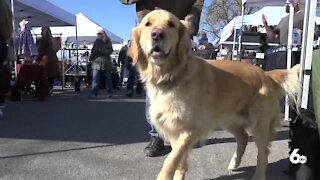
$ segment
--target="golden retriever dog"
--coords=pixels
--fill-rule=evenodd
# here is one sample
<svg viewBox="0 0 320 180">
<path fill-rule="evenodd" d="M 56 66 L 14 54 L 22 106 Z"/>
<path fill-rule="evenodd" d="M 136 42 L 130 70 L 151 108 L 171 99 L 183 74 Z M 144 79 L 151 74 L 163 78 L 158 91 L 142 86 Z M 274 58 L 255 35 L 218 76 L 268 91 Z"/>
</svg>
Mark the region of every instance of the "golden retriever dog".
<svg viewBox="0 0 320 180">
<path fill-rule="evenodd" d="M 152 122 L 163 138 L 171 144 L 172 150 L 166 158 L 162 168 L 157 177 L 158 180 L 179 180 L 184 179 L 187 169 L 187 158 L 194 144 L 207 137 L 208 133 L 220 126 L 234 135 L 237 143 L 237 148 L 231 160 L 228 169 L 234 169 L 238 167 L 248 142 L 247 130 L 251 130 L 253 137 L 258 149 L 257 166 L 253 179 L 262 180 L 266 179 L 266 172 L 268 161 L 269 145 L 275 134 L 275 129 L 278 125 L 282 116 L 278 99 L 278 95 L 284 92 L 294 99 L 300 88 L 298 81 L 299 64 L 290 70 L 278 70 L 266 72 L 250 64 L 228 61 L 208 61 L 192 55 L 190 35 L 185 22 L 181 21 L 172 14 L 164 10 L 155 10 L 146 15 L 138 26 L 132 30 L 132 43 L 129 51 L 134 63 L 136 63 L 142 79 L 146 84 L 147 92 L 150 98 L 150 113 Z"/>
</svg>

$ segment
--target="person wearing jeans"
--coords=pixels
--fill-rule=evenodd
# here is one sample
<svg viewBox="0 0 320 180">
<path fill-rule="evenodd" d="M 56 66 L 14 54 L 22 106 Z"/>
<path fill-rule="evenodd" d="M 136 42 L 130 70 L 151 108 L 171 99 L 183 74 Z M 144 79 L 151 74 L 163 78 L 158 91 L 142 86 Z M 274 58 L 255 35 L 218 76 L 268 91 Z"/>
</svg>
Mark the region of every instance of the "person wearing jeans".
<svg viewBox="0 0 320 180">
<path fill-rule="evenodd" d="M 119 67 L 121 67 L 120 72 L 120 76 L 119 80 L 118 87 L 121 89 L 123 85 L 123 80 L 125 71 L 127 68 L 127 55 L 128 57 L 127 53 L 128 47 L 130 44 L 130 40 L 129 40 L 126 45 L 124 45 L 121 49 L 119 53 L 118 59 L 118 63 L 122 66 Z"/>
<path fill-rule="evenodd" d="M 111 73 L 109 70 L 101 70 L 93 69 L 92 72 L 93 76 L 92 87 L 92 94 L 97 97 L 100 86 L 101 79 L 101 77 L 105 77 L 107 85 L 107 92 L 110 97 L 111 97 L 113 93 L 112 88 L 113 87 Z M 102 76 L 103 75 L 105 76 Z"/>
<path fill-rule="evenodd" d="M 92 74 L 93 72 L 92 89 L 90 96 L 89 94 L 89 99 L 92 98 L 97 97 L 100 86 L 101 74 L 104 73 L 104 77 L 105 77 L 108 90 L 108 94 L 111 99 L 113 92 L 113 86 L 111 74 L 111 70 L 113 69 L 113 63 L 111 62 L 111 58 L 110 56 L 113 51 L 111 40 L 108 36 L 104 30 L 99 30 L 97 34 L 97 38 L 93 46 L 90 59 L 92 62 Z"/>
<path fill-rule="evenodd" d="M 4 82 L 2 68 L 3 63 L 7 56 L 7 47 L 6 42 L 2 39 L 4 38 L 0 37 L 0 118 L 1 120 L 4 116 L 2 109 L 5 108 L 4 101 L 5 103 L 4 91 L 5 87 L 3 87 Z"/>
<path fill-rule="evenodd" d="M 6 43 L 9 39 L 10 38 L 13 31 L 12 20 L 12 15 L 10 10 L 8 6 L 7 5 L 6 1 L 0 1 L 0 48 L 0 118 L 1 120 L 4 116 L 2 109 L 5 107 L 4 100 L 4 87 L 2 87 L 4 83 L 2 68 L 3 62 L 6 60 L 8 53 L 7 43 Z"/>
<path fill-rule="evenodd" d="M 204 0 L 119 0 L 124 4 L 130 5 L 136 3 L 136 14 L 140 23 L 144 16 L 153 10 L 158 9 L 163 9 L 168 11 L 176 15 L 179 19 L 183 20 L 183 19 L 188 21 L 192 24 L 194 28 L 192 34 L 192 35 L 196 35 L 199 27 L 200 17 L 203 6 Z M 159 136 L 155 129 L 150 120 L 149 111 L 149 105 L 150 105 L 148 96 L 146 96 L 146 119 L 148 123 L 149 123 L 151 127 L 151 131 L 149 133 L 151 137 L 149 144 L 145 147 L 144 152 L 146 156 L 153 157 L 158 156 L 163 154 L 162 152 L 164 149 L 164 142 Z"/>
<path fill-rule="evenodd" d="M 126 96 L 131 97 L 132 97 L 134 89 L 134 85 L 136 78 L 136 71 L 135 67 L 131 66 L 127 68 L 129 73 L 129 74 L 127 82 L 127 91 Z M 130 63 L 129 60 L 128 63 Z"/>
</svg>

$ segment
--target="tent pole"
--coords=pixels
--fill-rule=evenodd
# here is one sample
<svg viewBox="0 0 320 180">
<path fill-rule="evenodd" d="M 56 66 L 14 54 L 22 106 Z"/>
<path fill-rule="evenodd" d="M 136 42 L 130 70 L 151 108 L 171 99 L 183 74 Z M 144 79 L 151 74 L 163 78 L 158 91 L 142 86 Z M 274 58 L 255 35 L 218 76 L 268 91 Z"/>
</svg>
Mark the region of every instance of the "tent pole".
<svg viewBox="0 0 320 180">
<path fill-rule="evenodd" d="M 304 76 L 303 77 L 303 72 L 305 68 L 305 55 L 306 57 L 305 51 L 306 43 L 307 31 L 307 23 L 308 16 L 307 18 L 308 11 L 309 1 L 306 1 L 304 15 L 304 20 L 302 36 L 301 52 L 300 59 L 300 65 L 299 78 L 299 82 L 302 88 L 303 84 L 303 80 Z M 301 107 L 302 95 L 302 90 L 298 95 L 298 103 L 299 107 Z"/>
<path fill-rule="evenodd" d="M 311 73 L 312 57 L 313 47 L 313 43 L 315 24 L 317 1 L 311 0 L 306 0 L 305 8 L 304 23 L 303 42 L 301 52 L 304 56 L 301 56 L 301 63 L 299 63 L 303 66 L 300 68 L 300 83 L 302 83 L 302 89 L 301 104 L 301 108 L 306 109 L 308 108 L 309 84 L 310 85 L 311 76 L 310 71 Z"/>
<path fill-rule="evenodd" d="M 15 73 L 15 77 L 17 80 L 17 72 L 16 67 L 17 63 L 17 59 L 16 44 L 16 34 L 15 19 L 14 3 L 14 0 L 9 1 L 11 2 L 11 6 L 12 18 L 12 25 L 13 29 L 12 36 L 12 43 L 13 41 L 12 46 L 13 51 L 14 65 Z"/>
<path fill-rule="evenodd" d="M 79 69 L 79 49 L 78 36 L 78 32 L 77 23 L 76 25 L 76 73 L 75 80 L 74 84 L 75 92 L 80 92 L 80 84 Z"/>
<path fill-rule="evenodd" d="M 287 69 L 290 69 L 291 67 L 292 48 L 292 40 L 293 24 L 294 12 L 294 8 L 292 4 L 290 3 L 288 4 L 290 9 L 289 16 L 289 20 L 288 35 L 287 52 Z M 284 120 L 286 121 L 290 121 L 289 116 L 289 98 L 287 94 L 285 97 L 285 115 Z"/>
<path fill-rule="evenodd" d="M 241 19 L 241 26 L 239 38 L 238 45 L 238 56 L 240 53 L 239 60 L 241 61 L 243 55 L 241 51 L 242 51 L 242 43 L 243 27 L 244 12 L 245 2 L 242 6 Z"/>
<path fill-rule="evenodd" d="M 235 58 L 234 56 L 236 55 L 234 55 L 236 40 L 236 24 L 237 16 L 234 23 L 234 30 L 233 31 L 234 35 L 233 39 L 232 52 L 232 60 L 236 59 Z"/>
</svg>

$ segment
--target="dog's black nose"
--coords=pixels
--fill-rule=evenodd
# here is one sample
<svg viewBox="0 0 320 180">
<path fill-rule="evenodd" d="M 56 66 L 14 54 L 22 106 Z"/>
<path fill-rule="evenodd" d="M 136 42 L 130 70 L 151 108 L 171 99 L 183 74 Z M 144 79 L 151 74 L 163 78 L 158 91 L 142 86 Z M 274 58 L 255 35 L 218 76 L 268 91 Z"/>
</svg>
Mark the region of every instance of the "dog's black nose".
<svg viewBox="0 0 320 180">
<path fill-rule="evenodd" d="M 152 39 L 158 41 L 158 40 L 162 40 L 164 36 L 163 30 L 158 28 L 155 28 L 151 33 L 151 35 Z"/>
</svg>

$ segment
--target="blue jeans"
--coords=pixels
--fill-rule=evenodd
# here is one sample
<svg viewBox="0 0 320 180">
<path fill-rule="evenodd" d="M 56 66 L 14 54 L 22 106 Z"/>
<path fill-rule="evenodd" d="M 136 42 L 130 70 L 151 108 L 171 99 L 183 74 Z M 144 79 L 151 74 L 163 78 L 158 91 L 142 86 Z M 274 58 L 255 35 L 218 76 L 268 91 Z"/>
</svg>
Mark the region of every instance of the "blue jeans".
<svg viewBox="0 0 320 180">
<path fill-rule="evenodd" d="M 102 73 L 104 73 L 106 79 L 106 83 L 107 85 L 108 91 L 107 91 L 109 95 L 112 95 L 113 92 L 112 91 L 113 87 L 111 73 L 109 70 L 99 70 L 93 69 L 92 72 L 93 72 L 92 89 L 92 94 L 97 95 L 98 95 L 99 88 L 100 84 L 100 78 Z"/>
<path fill-rule="evenodd" d="M 147 92 L 146 94 L 146 103 L 145 101 L 146 109 L 146 119 L 149 124 L 151 128 L 151 130 L 149 132 L 150 136 L 153 137 L 159 137 L 159 135 L 157 131 L 153 125 L 151 121 L 150 112 L 149 113 L 150 105 L 150 97 L 149 99 Z"/>
<path fill-rule="evenodd" d="M 127 83 L 127 90 L 131 90 L 133 93 L 134 86 L 136 75 L 136 70 L 133 66 L 129 71 L 129 75 Z"/>
<path fill-rule="evenodd" d="M 124 64 L 121 65 L 120 76 L 118 86 L 121 88 L 123 84 L 124 73 L 126 69 L 126 65 Z"/>
</svg>

